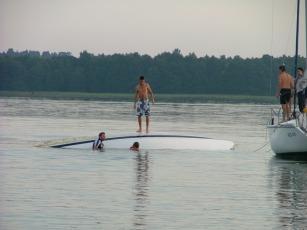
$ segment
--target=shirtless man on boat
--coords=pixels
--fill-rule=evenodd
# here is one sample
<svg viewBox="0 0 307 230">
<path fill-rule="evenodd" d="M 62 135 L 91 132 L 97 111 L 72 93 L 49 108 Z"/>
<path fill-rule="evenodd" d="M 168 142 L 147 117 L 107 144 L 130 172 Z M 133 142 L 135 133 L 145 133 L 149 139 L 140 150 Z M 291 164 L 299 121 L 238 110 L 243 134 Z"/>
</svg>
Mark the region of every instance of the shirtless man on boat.
<svg viewBox="0 0 307 230">
<path fill-rule="evenodd" d="M 283 113 L 283 121 L 287 121 L 290 119 L 291 109 L 291 97 L 292 91 L 294 88 L 294 83 L 293 79 L 291 75 L 287 73 L 284 65 L 283 65 L 279 67 L 280 75 L 279 73 L 278 85 L 278 89 L 276 95 L 280 97 L 280 103 L 282 107 Z"/>
<path fill-rule="evenodd" d="M 134 109 L 136 109 L 136 116 L 138 117 L 138 121 L 139 129 L 136 131 L 142 133 L 142 116 L 146 116 L 146 133 L 149 133 L 150 112 L 149 95 L 153 104 L 155 103 L 153 92 L 150 86 L 145 80 L 144 76 L 140 76 L 139 80 L 139 84 L 136 87 L 134 101 Z"/>
</svg>

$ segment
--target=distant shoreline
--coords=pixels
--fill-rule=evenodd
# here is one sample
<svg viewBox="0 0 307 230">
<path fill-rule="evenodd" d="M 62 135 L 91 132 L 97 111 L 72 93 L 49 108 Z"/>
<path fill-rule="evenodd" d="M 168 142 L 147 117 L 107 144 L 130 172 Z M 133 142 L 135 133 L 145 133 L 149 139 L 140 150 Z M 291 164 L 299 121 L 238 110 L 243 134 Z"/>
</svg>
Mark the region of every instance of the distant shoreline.
<svg viewBox="0 0 307 230">
<path fill-rule="evenodd" d="M 0 98 L 20 98 L 41 99 L 64 100 L 85 100 L 94 101 L 98 100 L 111 101 L 133 101 L 133 93 L 98 93 L 76 92 L 65 92 L 43 91 L 35 91 L 31 92 L 27 91 L 0 91 Z M 243 103 L 266 104 L 277 104 L 277 99 L 273 96 L 266 96 L 244 95 L 232 95 L 210 94 L 156 94 L 156 98 L 157 102 L 167 102 L 190 103 Z"/>
</svg>

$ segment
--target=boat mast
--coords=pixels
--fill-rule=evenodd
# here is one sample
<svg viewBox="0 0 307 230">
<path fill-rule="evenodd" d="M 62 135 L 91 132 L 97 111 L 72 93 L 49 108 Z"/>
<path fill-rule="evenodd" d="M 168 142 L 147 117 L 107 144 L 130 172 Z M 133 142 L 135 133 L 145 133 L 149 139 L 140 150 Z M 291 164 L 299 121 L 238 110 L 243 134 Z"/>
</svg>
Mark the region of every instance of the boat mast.
<svg viewBox="0 0 307 230">
<path fill-rule="evenodd" d="M 293 77 L 294 75 L 295 80 L 296 80 L 297 72 L 298 55 L 298 51 L 299 29 L 299 22 L 300 4 L 300 0 L 297 0 L 297 14 L 296 31 L 296 42 L 295 55 L 294 72 Z M 296 105 L 296 81 L 295 82 L 294 91 L 294 95 L 293 116 L 296 117 L 296 111 L 295 113 Z M 305 0 L 305 4 L 306 2 L 306 0 Z"/>
<path fill-rule="evenodd" d="M 305 0 L 305 42 L 306 48 L 305 46 L 306 50 L 306 61 L 305 68 L 306 70 L 307 64 L 307 0 Z"/>
</svg>

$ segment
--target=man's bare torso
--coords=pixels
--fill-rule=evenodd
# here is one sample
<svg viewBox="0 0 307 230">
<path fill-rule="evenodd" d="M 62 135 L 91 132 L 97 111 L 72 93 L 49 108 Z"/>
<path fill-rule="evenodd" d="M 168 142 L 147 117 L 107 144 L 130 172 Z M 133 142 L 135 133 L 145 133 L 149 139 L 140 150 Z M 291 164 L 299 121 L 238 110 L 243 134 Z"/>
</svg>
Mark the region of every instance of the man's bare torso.
<svg viewBox="0 0 307 230">
<path fill-rule="evenodd" d="M 289 89 L 293 88 L 293 82 L 292 78 L 289 74 L 285 73 L 281 73 L 279 76 L 279 85 L 280 89 Z"/>
<path fill-rule="evenodd" d="M 138 84 L 136 88 L 137 94 L 137 99 L 142 100 L 147 100 L 148 98 L 148 92 L 150 89 L 148 84 L 146 83 L 144 84 Z"/>
</svg>

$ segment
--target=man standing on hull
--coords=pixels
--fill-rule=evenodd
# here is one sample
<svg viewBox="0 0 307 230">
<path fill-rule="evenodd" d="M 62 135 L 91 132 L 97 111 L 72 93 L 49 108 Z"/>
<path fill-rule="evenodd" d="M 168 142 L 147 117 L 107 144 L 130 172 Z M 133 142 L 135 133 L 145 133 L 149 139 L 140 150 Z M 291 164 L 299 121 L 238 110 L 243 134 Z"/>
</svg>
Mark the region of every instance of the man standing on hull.
<svg viewBox="0 0 307 230">
<path fill-rule="evenodd" d="M 300 67 L 297 70 L 297 76 L 298 76 L 296 80 L 296 86 L 298 101 L 299 109 L 302 114 L 304 110 L 305 106 L 305 99 L 307 95 L 306 96 L 307 82 L 307 75 L 304 75 L 304 69 Z"/>
<path fill-rule="evenodd" d="M 292 76 L 286 72 L 285 65 L 284 67 L 283 65 L 279 67 L 279 71 L 278 88 L 276 95 L 280 97 L 280 103 L 282 107 L 283 113 L 283 121 L 287 121 L 290 120 L 291 107 L 290 103 L 291 101 L 291 97 L 292 91 L 294 88 L 294 82 Z"/>
<path fill-rule="evenodd" d="M 151 99 L 153 104 L 155 103 L 154 96 L 152 90 L 150 86 L 145 80 L 144 76 L 140 76 L 139 80 L 139 84 L 136 87 L 134 101 L 134 109 L 136 109 L 136 114 L 138 118 L 138 122 L 139 128 L 136 132 L 142 132 L 142 116 L 146 116 L 146 133 L 149 133 L 150 112 L 149 95 Z"/>
</svg>

